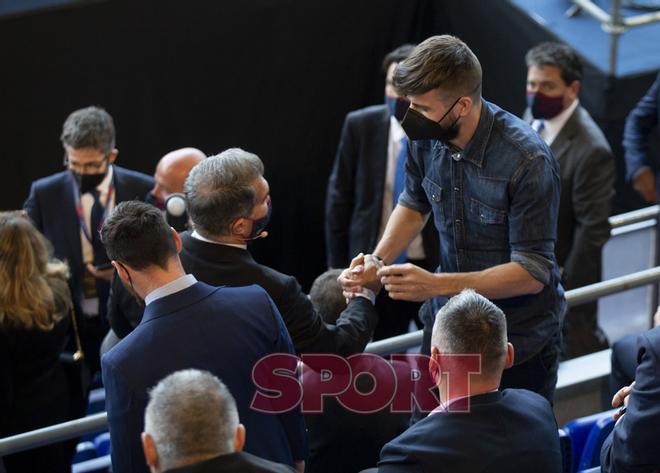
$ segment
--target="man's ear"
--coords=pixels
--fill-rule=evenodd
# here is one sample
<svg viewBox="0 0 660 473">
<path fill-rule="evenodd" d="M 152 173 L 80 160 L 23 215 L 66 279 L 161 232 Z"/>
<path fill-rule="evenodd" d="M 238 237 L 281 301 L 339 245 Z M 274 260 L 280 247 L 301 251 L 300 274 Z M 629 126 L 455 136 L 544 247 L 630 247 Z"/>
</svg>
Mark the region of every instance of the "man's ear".
<svg viewBox="0 0 660 473">
<path fill-rule="evenodd" d="M 513 366 L 514 362 L 515 355 L 514 350 L 514 346 L 509 342 L 507 342 L 507 346 L 505 362 L 505 369 L 511 368 Z"/>
<path fill-rule="evenodd" d="M 122 281 L 127 284 L 129 283 L 129 278 L 128 273 L 124 265 L 114 260 L 110 262 L 117 272 L 117 273 Z"/>
<path fill-rule="evenodd" d="M 431 376 L 433 380 L 436 385 L 440 383 L 441 377 L 441 371 L 442 371 L 440 363 L 441 359 L 440 353 L 438 348 L 432 345 L 431 351 L 431 355 L 429 361 L 429 365 L 428 369 Z"/>
<path fill-rule="evenodd" d="M 173 238 L 175 242 L 177 253 L 180 254 L 182 247 L 182 242 L 180 237 L 178 233 L 174 228 L 170 227 L 173 235 Z"/>
<path fill-rule="evenodd" d="M 568 87 L 570 91 L 571 97 L 572 98 L 574 99 L 578 97 L 580 89 L 581 83 L 579 80 L 574 80 Z"/>
<path fill-rule="evenodd" d="M 146 432 L 142 432 L 141 437 L 142 445 L 146 463 L 152 468 L 152 471 L 156 470 L 158 466 L 158 455 L 155 443 L 151 435 Z"/>
<path fill-rule="evenodd" d="M 118 155 L 118 149 L 115 148 L 110 152 L 109 157 L 109 163 L 112 164 L 116 159 Z"/>
<path fill-rule="evenodd" d="M 246 437 L 246 432 L 245 428 L 243 424 L 238 424 L 235 435 L 234 442 L 234 452 L 241 452 L 244 446 Z"/>
<path fill-rule="evenodd" d="M 238 217 L 231 225 L 231 231 L 232 235 L 241 236 L 242 236 L 246 233 L 247 229 L 247 219 L 243 217 Z"/>
<path fill-rule="evenodd" d="M 459 116 L 462 117 L 467 116 L 472 108 L 473 102 L 472 98 L 468 96 L 464 96 L 459 99 L 459 104 L 457 104 L 461 106 L 461 111 L 459 112 Z"/>
</svg>

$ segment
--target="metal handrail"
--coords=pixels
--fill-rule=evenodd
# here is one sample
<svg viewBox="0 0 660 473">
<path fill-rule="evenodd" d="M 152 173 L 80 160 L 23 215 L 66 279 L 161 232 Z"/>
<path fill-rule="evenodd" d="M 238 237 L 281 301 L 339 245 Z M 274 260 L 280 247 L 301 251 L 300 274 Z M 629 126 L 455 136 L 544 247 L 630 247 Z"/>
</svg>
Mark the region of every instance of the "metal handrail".
<svg viewBox="0 0 660 473">
<path fill-rule="evenodd" d="M 660 214 L 660 205 L 654 205 L 645 208 L 609 217 L 609 222 L 612 229 L 654 219 Z"/>
<path fill-rule="evenodd" d="M 660 265 L 653 268 L 575 289 L 567 291 L 565 294 L 567 306 L 570 307 L 597 300 L 601 297 L 641 286 L 650 284 L 660 280 Z M 384 355 L 400 350 L 412 348 L 421 344 L 423 330 L 414 332 L 371 343 L 366 347 L 365 352 Z"/>
<path fill-rule="evenodd" d="M 107 416 L 107 412 L 100 413 L 58 424 L 53 425 L 32 431 L 11 436 L 0 440 L 0 457 L 10 454 L 59 442 L 97 431 L 106 429 L 108 425 Z"/>
<path fill-rule="evenodd" d="M 107 416 L 104 412 L 87 417 L 0 439 L 0 457 L 10 454 L 77 437 L 82 435 L 100 430 L 107 427 Z M 572 306 L 599 299 L 601 297 L 624 291 L 633 288 L 653 283 L 660 280 L 660 266 L 565 292 L 568 306 Z M 422 338 L 422 330 L 371 343 L 367 345 L 365 352 L 377 354 L 386 354 L 415 347 L 421 344 Z"/>
</svg>

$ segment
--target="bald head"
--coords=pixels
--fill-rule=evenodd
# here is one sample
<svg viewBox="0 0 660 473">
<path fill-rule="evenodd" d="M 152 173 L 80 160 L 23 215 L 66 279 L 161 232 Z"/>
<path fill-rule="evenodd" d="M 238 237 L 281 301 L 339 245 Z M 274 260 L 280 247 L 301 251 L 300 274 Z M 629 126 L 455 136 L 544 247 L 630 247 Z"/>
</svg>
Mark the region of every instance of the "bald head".
<svg viewBox="0 0 660 473">
<path fill-rule="evenodd" d="M 185 180 L 192 168 L 198 163 L 206 157 L 203 152 L 195 148 L 183 148 L 171 152 L 162 157 L 158 163 L 154 176 L 155 181 L 155 185 L 151 192 L 155 197 L 164 202 L 170 194 L 177 193 L 182 193 Z"/>
</svg>

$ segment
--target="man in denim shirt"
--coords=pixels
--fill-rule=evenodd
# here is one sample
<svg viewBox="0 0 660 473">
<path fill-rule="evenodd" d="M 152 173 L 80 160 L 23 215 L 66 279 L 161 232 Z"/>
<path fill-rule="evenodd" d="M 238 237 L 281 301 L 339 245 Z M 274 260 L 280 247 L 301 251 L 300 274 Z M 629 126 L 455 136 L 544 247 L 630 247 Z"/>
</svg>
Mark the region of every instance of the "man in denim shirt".
<svg viewBox="0 0 660 473">
<path fill-rule="evenodd" d="M 378 276 L 392 299 L 430 300 L 425 313 L 425 348 L 438 309 L 453 295 L 466 288 L 472 288 L 498 305 L 507 316 L 508 336 L 515 348 L 517 365 L 504 372 L 501 387 L 527 388 L 552 400 L 556 383 L 561 325 L 565 304 L 554 254 L 560 187 L 558 164 L 548 147 L 530 127 L 518 118 L 481 98 L 481 66 L 472 51 L 459 39 L 448 35 L 432 37 L 420 44 L 407 60 L 400 62 L 394 74 L 394 86 L 412 102 L 402 125 L 412 141 L 406 168 L 405 189 L 373 254 L 353 259 L 352 269 L 344 272 L 340 280 L 349 291 L 359 289 L 368 280 Z M 441 263 L 435 274 L 410 264 L 388 266 L 422 228 L 431 212 L 440 236 Z M 364 272 L 354 269 L 364 263 Z"/>
</svg>

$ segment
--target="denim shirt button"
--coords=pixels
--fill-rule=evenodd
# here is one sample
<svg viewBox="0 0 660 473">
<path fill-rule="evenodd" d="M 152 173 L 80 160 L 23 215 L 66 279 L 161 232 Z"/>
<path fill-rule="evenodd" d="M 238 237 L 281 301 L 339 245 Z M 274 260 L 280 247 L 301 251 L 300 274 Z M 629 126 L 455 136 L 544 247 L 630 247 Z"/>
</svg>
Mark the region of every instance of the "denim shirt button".
<svg viewBox="0 0 660 473">
<path fill-rule="evenodd" d="M 458 187 L 454 187 L 454 191 L 456 192 L 460 192 L 460 188 Z"/>
<path fill-rule="evenodd" d="M 452 157 L 455 161 L 459 161 L 463 158 L 462 157 L 461 153 L 454 153 L 452 156 Z"/>
<path fill-rule="evenodd" d="M 460 219 L 456 219 L 455 222 L 457 225 L 461 225 L 462 224 L 462 220 Z"/>
</svg>

